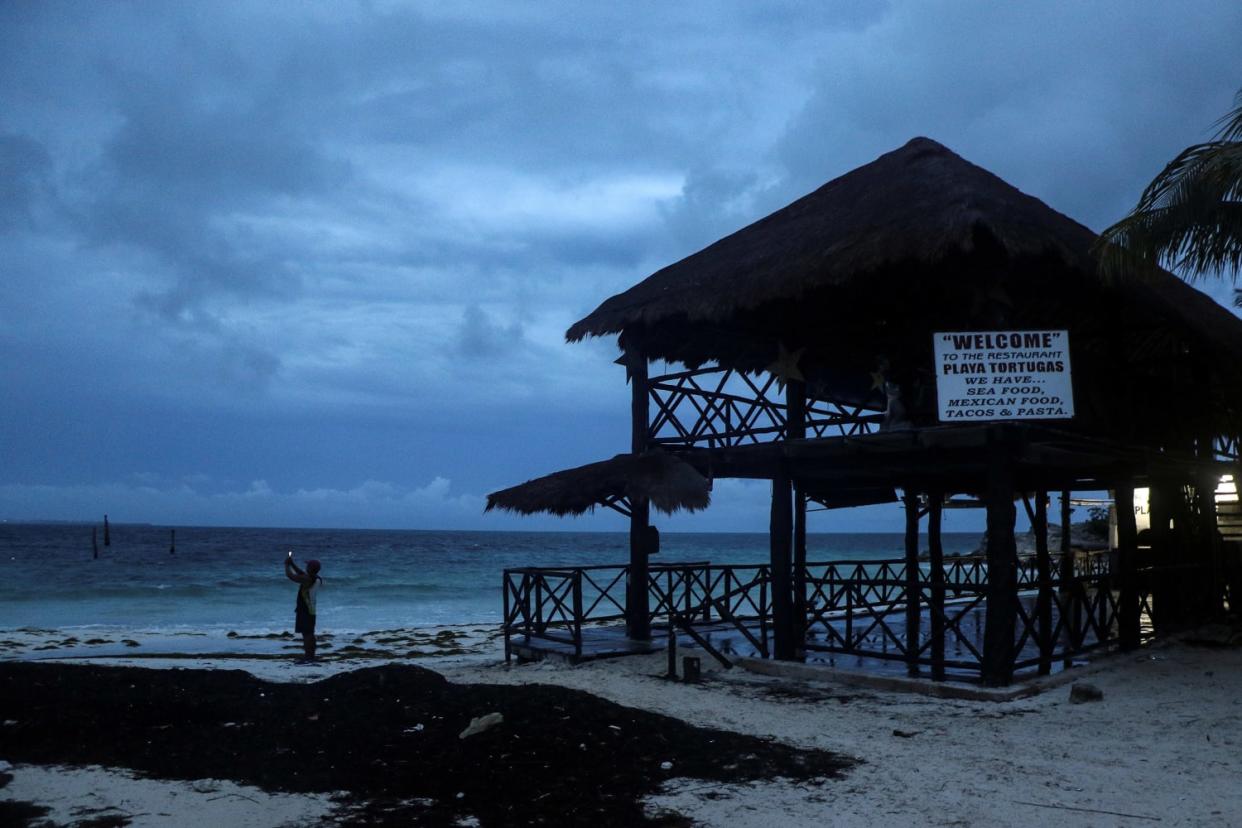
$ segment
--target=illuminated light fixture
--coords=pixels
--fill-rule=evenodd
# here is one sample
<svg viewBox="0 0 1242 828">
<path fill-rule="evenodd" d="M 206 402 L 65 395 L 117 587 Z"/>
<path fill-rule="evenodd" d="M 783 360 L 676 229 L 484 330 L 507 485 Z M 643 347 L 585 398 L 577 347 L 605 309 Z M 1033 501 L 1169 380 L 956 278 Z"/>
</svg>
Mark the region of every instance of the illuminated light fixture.
<svg viewBox="0 0 1242 828">
<path fill-rule="evenodd" d="M 1217 504 L 1238 502 L 1238 494 L 1236 485 L 1232 474 L 1221 475 L 1219 483 L 1215 491 L 1215 500 Z"/>
</svg>

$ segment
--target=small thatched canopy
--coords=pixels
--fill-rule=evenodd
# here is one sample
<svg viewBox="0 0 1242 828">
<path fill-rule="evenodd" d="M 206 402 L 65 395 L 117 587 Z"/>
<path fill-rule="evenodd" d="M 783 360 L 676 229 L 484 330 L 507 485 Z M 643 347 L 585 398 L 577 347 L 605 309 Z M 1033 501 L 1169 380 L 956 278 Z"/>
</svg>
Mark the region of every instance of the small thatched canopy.
<svg viewBox="0 0 1242 828">
<path fill-rule="evenodd" d="M 611 459 L 558 472 L 488 495 L 486 511 L 496 508 L 527 514 L 546 512 L 560 516 L 579 515 L 618 498 L 647 497 L 653 507 L 665 513 L 672 513 L 680 509 L 694 511 L 706 508 L 710 502 L 709 481 L 690 465 L 666 453 L 654 451 L 642 455 L 620 454 Z"/>
</svg>

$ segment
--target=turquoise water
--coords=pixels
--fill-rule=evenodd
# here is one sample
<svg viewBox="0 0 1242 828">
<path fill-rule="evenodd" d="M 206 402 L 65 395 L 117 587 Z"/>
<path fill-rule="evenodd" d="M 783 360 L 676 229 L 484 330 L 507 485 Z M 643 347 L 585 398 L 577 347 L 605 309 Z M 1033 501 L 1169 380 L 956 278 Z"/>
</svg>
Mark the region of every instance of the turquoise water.
<svg viewBox="0 0 1242 828">
<path fill-rule="evenodd" d="M 314 557 L 322 561 L 325 584 L 319 599 L 321 627 L 343 632 L 453 624 L 499 623 L 502 611 L 502 570 L 522 566 L 574 566 L 624 563 L 628 557 L 628 535 L 621 533 L 451 532 L 176 527 L 176 555 L 169 554 L 171 526 L 112 525 L 110 546 L 104 547 L 99 533 L 99 559 L 92 559 L 91 526 L 74 524 L 34 525 L 0 524 L 0 631 L 28 627 L 61 629 L 112 628 L 154 632 L 192 631 L 262 633 L 290 628 L 297 588 L 283 576 L 283 560 L 289 548 L 301 564 Z M 657 563 L 710 560 L 715 563 L 761 563 L 768 558 L 768 537 L 762 534 L 664 534 Z M 849 560 L 902 557 L 903 542 L 901 534 L 836 534 L 809 535 L 808 560 Z M 966 552 L 978 547 L 978 533 L 947 533 L 944 538 L 945 552 Z"/>
</svg>

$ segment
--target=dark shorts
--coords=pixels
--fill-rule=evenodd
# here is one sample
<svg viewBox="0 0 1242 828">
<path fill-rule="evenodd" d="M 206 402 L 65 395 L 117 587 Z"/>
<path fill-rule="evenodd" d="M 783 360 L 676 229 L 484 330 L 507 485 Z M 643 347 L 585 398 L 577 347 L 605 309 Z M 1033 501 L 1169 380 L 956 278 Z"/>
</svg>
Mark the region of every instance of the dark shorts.
<svg viewBox="0 0 1242 828">
<path fill-rule="evenodd" d="M 303 634 L 315 635 L 316 616 L 305 612 L 297 612 L 295 615 L 295 632 Z"/>
</svg>

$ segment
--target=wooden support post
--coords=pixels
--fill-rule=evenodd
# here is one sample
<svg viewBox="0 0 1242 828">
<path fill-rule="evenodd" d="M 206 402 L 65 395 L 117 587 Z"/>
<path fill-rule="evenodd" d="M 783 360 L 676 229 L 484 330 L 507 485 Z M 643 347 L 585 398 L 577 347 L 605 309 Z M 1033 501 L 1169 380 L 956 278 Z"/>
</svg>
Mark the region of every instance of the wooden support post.
<svg viewBox="0 0 1242 828">
<path fill-rule="evenodd" d="M 801 486 L 795 482 L 793 489 L 794 504 L 793 525 L 793 606 L 795 649 L 795 658 L 804 661 L 808 627 L 807 588 L 807 549 L 806 545 L 807 529 L 806 524 L 807 502 Z"/>
<path fill-rule="evenodd" d="M 1063 581 L 1068 581 L 1074 574 L 1074 564 L 1071 540 L 1071 532 L 1072 510 L 1070 503 L 1071 492 L 1067 490 L 1062 490 L 1060 497 L 1061 529 L 1060 545 L 1059 549 L 1061 558 L 1060 564 L 1061 568 L 1060 576 Z"/>
<path fill-rule="evenodd" d="M 791 549 L 792 527 L 791 484 L 788 475 L 782 473 L 773 479 L 770 519 L 770 557 L 772 592 L 771 597 L 774 641 L 773 646 L 774 657 L 779 660 L 792 660 L 795 655 L 791 573 L 792 563 Z"/>
<path fill-rule="evenodd" d="M 1052 637 L 1052 588 L 1051 563 L 1048 545 L 1047 521 L 1047 507 L 1048 495 L 1046 491 L 1036 491 L 1035 518 L 1032 528 L 1035 533 L 1038 583 L 1037 618 L 1038 641 L 1040 657 L 1038 673 L 1045 676 L 1051 672 L 1051 663 L 1054 644 Z"/>
<path fill-rule="evenodd" d="M 1151 548 L 1148 563 L 1158 575 L 1152 579 L 1150 603 L 1153 625 L 1161 632 L 1179 623 L 1179 602 L 1173 574 L 1164 572 L 1166 568 L 1174 564 L 1173 543 L 1170 521 L 1172 517 L 1172 487 L 1162 480 L 1152 480 L 1150 484 L 1149 517 L 1150 526 L 1148 534 Z M 1117 511 L 1121 509 L 1120 495 L 1118 496 Z M 1136 557 L 1135 566 L 1137 571 L 1138 562 Z M 1130 509 L 1133 514 L 1132 503 Z"/>
<path fill-rule="evenodd" d="M 921 585 L 919 566 L 919 501 L 917 493 L 907 485 L 904 490 L 903 499 L 905 510 L 905 641 L 907 672 L 909 676 L 917 676 L 919 672 L 918 655 L 920 647 Z"/>
<path fill-rule="evenodd" d="M 1118 570 L 1119 592 L 1118 615 L 1120 647 L 1124 651 L 1133 650 L 1139 646 L 1140 622 L 1140 609 L 1137 579 L 1137 533 L 1133 506 L 1134 492 L 1133 484 L 1128 480 L 1116 487 L 1114 495 L 1118 534 Z"/>
<path fill-rule="evenodd" d="M 806 570 L 806 499 L 801 485 L 795 481 L 793 487 L 793 543 L 792 582 L 793 602 L 792 607 L 794 646 L 794 658 L 804 660 L 807 631 Z M 786 440 L 804 439 L 806 434 L 806 391 L 804 382 L 790 379 L 786 384 Z"/>
<path fill-rule="evenodd" d="M 1071 490 L 1062 490 L 1060 494 L 1061 536 L 1060 541 L 1059 574 L 1061 605 L 1061 612 L 1066 614 L 1062 624 L 1063 634 L 1066 640 L 1064 653 L 1063 666 L 1068 669 L 1072 666 L 1074 649 L 1077 645 L 1079 634 L 1079 617 L 1074 565 L 1074 556 L 1071 543 L 1072 508 L 1070 504 Z"/>
<path fill-rule="evenodd" d="M 931 587 L 930 623 L 932 670 L 932 678 L 936 681 L 943 681 L 945 677 L 945 576 L 943 562 L 943 551 L 941 534 L 943 499 L 943 492 L 930 492 L 929 497 L 928 528 L 930 581 Z"/>
<path fill-rule="evenodd" d="M 650 512 L 648 498 L 631 497 L 630 544 L 630 560 L 626 594 L 626 635 L 632 640 L 649 640 L 651 636 L 648 591 L 648 532 Z M 623 336 L 626 364 L 631 383 L 632 453 L 639 454 L 645 452 L 648 446 L 649 414 L 648 367 L 646 357 L 638 346 Z"/>
<path fill-rule="evenodd" d="M 1198 577 L 1206 582 L 1199 594 L 1203 596 L 1203 616 L 1198 620 L 1208 620 L 1219 616 L 1223 611 L 1224 586 L 1220 539 L 1215 504 L 1215 491 L 1218 481 L 1216 474 L 1202 473 L 1196 478 L 1195 489 L 1196 508 L 1199 515 L 1199 535 L 1197 542 L 1201 571 Z"/>
<path fill-rule="evenodd" d="M 1016 547 L 1014 535 L 1015 518 L 1013 469 L 1003 431 L 994 427 L 988 437 L 991 447 L 985 500 L 987 511 L 987 555 L 988 575 L 983 657 L 980 676 L 985 686 L 1005 686 L 1012 682 L 1014 655 L 1014 633 L 1017 599 Z"/>
</svg>

